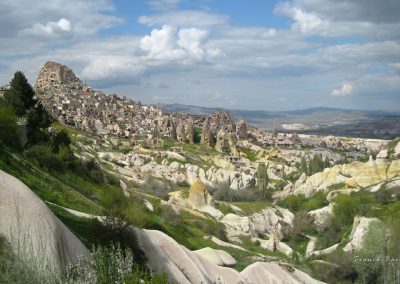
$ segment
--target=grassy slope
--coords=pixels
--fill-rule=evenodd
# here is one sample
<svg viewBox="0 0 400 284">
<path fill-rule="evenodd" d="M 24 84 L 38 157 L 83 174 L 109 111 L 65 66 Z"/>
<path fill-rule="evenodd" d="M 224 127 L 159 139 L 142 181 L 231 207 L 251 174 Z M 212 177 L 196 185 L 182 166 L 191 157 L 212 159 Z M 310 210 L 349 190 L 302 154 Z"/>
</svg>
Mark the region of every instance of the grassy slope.
<svg viewBox="0 0 400 284">
<path fill-rule="evenodd" d="M 52 174 L 41 168 L 25 158 L 23 154 L 20 154 L 0 145 L 0 169 L 16 177 L 23 182 L 44 201 L 49 201 L 59 205 L 87 213 L 95 214 L 100 211 L 101 207 L 98 202 L 93 200 L 100 199 L 100 194 L 101 186 L 96 186 L 80 177 L 71 173 L 67 173 L 63 175 L 59 174 Z"/>
</svg>

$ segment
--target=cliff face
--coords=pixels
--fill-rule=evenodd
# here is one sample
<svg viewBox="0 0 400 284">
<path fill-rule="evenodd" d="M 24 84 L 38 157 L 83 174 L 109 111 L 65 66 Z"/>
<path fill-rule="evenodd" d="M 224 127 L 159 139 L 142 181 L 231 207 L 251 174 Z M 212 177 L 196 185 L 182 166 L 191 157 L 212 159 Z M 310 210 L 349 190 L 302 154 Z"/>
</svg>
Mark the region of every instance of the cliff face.
<svg viewBox="0 0 400 284">
<path fill-rule="evenodd" d="M 83 87 L 84 85 L 80 79 L 76 77 L 72 70 L 66 66 L 52 61 L 48 61 L 41 69 L 37 80 L 35 86 L 36 89 L 47 89 L 52 86 L 65 84 L 66 85 L 74 85 L 77 87 Z"/>
</svg>

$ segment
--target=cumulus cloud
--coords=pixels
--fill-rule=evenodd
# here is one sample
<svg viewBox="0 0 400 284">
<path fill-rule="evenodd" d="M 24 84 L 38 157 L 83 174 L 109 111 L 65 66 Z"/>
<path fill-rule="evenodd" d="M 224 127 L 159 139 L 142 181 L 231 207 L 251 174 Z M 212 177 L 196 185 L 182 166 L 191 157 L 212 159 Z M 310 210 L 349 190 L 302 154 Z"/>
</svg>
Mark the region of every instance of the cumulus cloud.
<svg viewBox="0 0 400 284">
<path fill-rule="evenodd" d="M 347 83 L 343 84 L 341 88 L 337 89 L 334 89 L 331 94 L 331 96 L 346 96 L 351 95 L 353 90 L 353 86 L 350 84 Z"/>
<path fill-rule="evenodd" d="M 56 22 L 52 21 L 48 22 L 44 25 L 40 23 L 36 23 L 31 27 L 23 30 L 18 34 L 23 35 L 45 37 L 54 37 L 67 35 L 71 30 L 71 22 L 65 18 L 61 18 Z"/>
<path fill-rule="evenodd" d="M 165 24 L 161 29 L 153 29 L 150 34 L 143 37 L 140 42 L 140 46 L 144 51 L 148 52 L 148 58 L 164 61 L 174 61 L 186 64 L 195 61 L 200 62 L 209 60 L 220 56 L 222 53 L 218 48 L 209 48 L 205 46 L 208 33 L 207 31 L 195 28 L 183 29 L 179 29 Z"/>
<path fill-rule="evenodd" d="M 400 38 L 400 20 L 397 15 L 400 13 L 400 4 L 393 3 L 398 1 L 387 0 L 379 1 L 367 1 L 357 0 L 353 1 L 345 0 L 336 1 L 332 0 L 292 0 L 278 3 L 274 10 L 275 14 L 289 17 L 293 21 L 292 25 L 292 29 L 307 35 L 310 34 L 332 37 L 362 36 L 379 40 L 393 38 Z M 387 7 L 392 7 L 393 10 L 389 12 Z M 386 18 L 386 13 L 391 16 Z"/>
</svg>

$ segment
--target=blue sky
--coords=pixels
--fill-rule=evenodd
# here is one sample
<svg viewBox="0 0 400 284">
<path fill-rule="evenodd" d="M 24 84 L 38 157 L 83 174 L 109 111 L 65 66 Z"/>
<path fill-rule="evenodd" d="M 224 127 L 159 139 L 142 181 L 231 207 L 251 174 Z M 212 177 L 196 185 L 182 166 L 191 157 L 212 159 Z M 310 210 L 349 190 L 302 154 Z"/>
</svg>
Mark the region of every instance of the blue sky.
<svg viewBox="0 0 400 284">
<path fill-rule="evenodd" d="M 89 83 L 93 88 L 134 98 L 145 103 L 180 103 L 213 107 L 267 110 L 284 110 L 324 106 L 357 109 L 398 110 L 400 105 L 400 8 L 400 1 L 392 0 L 373 1 L 359 0 L 290 0 L 286 1 L 202 0 L 149 0 L 145 1 L 113 0 L 67 0 L 39 1 L 16 0 L 0 2 L 0 11 L 3 16 L 0 20 L 0 84 L 6 84 L 17 69 L 24 72 L 33 84 L 41 67 L 48 59 L 70 66 L 78 76 Z"/>
</svg>

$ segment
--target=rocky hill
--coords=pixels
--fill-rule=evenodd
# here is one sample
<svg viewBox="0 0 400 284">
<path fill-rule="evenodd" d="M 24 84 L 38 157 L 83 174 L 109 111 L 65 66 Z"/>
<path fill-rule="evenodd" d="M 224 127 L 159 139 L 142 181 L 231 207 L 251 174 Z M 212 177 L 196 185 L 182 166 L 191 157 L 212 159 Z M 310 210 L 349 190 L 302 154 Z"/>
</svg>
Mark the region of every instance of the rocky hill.
<svg viewBox="0 0 400 284">
<path fill-rule="evenodd" d="M 48 61 L 43 66 L 40 71 L 34 87 L 38 90 L 44 91 L 44 90 L 53 88 L 60 85 L 68 85 L 72 87 L 78 88 L 82 88 L 85 86 L 83 82 L 78 78 L 77 78 L 72 70 L 66 66 L 52 61 Z"/>
</svg>

